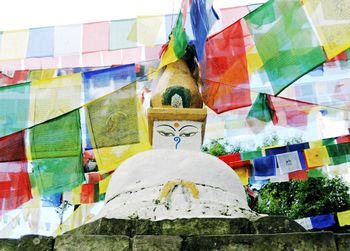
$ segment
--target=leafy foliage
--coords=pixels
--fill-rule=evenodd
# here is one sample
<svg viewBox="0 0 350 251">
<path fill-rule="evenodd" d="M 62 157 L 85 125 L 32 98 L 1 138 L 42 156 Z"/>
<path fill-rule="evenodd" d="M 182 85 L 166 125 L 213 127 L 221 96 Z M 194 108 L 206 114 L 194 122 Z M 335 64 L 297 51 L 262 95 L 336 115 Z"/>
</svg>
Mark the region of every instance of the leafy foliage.
<svg viewBox="0 0 350 251">
<path fill-rule="evenodd" d="M 270 183 L 264 186 L 259 192 L 259 198 L 256 211 L 260 213 L 264 213 L 272 215 L 285 215 L 294 219 L 348 210 L 350 207 L 350 200 L 349 189 L 346 183 L 340 178 L 332 178 L 334 179 L 323 177 L 325 178 L 310 178 L 306 181 L 294 180 L 288 182 L 278 183 Z"/>
<path fill-rule="evenodd" d="M 243 147 L 239 144 L 234 145 L 229 143 L 228 141 L 222 138 L 218 138 L 213 140 L 207 144 L 203 146 L 202 147 L 202 151 L 212 155 L 217 156 L 233 153 L 236 153 L 244 151 Z"/>
</svg>

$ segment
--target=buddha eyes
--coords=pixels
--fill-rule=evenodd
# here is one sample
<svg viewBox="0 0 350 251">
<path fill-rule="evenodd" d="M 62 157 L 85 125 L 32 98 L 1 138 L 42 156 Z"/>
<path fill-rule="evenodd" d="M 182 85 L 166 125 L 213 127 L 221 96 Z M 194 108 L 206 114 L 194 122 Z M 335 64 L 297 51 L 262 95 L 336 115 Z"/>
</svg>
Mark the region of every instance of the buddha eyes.
<svg viewBox="0 0 350 251">
<path fill-rule="evenodd" d="M 182 132 L 182 134 L 181 132 L 179 136 L 182 137 L 191 137 L 197 134 L 197 132 Z"/>
<path fill-rule="evenodd" d="M 172 137 L 176 135 L 172 132 L 168 132 L 159 130 L 157 132 L 162 136 L 168 137 Z"/>
</svg>

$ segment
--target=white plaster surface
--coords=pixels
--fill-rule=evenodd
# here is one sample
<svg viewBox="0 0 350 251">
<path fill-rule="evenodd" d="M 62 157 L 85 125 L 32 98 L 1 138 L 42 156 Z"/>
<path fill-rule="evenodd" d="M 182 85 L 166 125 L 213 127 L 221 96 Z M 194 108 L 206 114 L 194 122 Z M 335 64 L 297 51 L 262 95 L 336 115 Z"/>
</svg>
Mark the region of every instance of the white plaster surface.
<svg viewBox="0 0 350 251">
<path fill-rule="evenodd" d="M 126 160 L 114 173 L 112 177 L 106 194 L 105 205 L 97 218 L 101 217 L 126 219 L 131 218 L 138 218 L 154 220 L 185 218 L 208 218 L 212 217 L 237 218 L 243 217 L 244 218 L 255 219 L 259 216 L 248 207 L 244 190 L 239 178 L 233 170 L 223 162 L 216 157 L 200 152 L 178 150 L 158 149 L 140 153 Z M 165 199 L 159 200 L 164 184 L 170 181 L 178 181 L 180 180 L 189 181 L 194 183 L 199 192 L 198 198 L 195 198 L 189 189 L 183 186 L 175 186 Z"/>
</svg>

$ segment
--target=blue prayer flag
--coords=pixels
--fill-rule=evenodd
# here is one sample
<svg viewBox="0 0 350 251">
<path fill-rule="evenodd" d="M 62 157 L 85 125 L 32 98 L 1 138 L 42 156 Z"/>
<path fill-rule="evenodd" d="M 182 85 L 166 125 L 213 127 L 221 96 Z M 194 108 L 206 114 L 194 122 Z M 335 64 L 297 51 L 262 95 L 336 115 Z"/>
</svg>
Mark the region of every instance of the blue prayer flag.
<svg viewBox="0 0 350 251">
<path fill-rule="evenodd" d="M 28 58 L 35 57 L 48 57 L 53 56 L 54 52 L 54 27 L 46 27 L 42 28 L 35 28 L 29 29 L 29 34 L 27 52 L 27 56 Z"/>
<path fill-rule="evenodd" d="M 276 174 L 276 159 L 274 155 L 270 155 L 272 156 L 268 156 L 254 159 L 253 162 L 253 175 L 256 176 L 275 176 Z"/>
<path fill-rule="evenodd" d="M 325 215 L 321 215 L 315 216 L 310 217 L 311 222 L 314 229 L 322 229 L 330 227 L 336 224 L 333 213 Z"/>
<path fill-rule="evenodd" d="M 288 152 L 287 151 L 287 147 L 285 146 L 281 146 L 283 147 L 278 147 L 265 149 L 265 155 L 268 156 L 280 154 Z"/>
</svg>

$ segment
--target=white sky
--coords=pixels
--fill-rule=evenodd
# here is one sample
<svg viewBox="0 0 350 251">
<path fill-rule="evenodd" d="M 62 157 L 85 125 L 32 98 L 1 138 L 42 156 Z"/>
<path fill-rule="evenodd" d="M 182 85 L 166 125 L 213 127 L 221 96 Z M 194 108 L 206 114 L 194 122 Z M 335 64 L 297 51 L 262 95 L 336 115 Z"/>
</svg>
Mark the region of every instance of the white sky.
<svg viewBox="0 0 350 251">
<path fill-rule="evenodd" d="M 91 22 L 116 20 L 120 19 L 131 18 L 142 15 L 157 15 L 174 13 L 178 12 L 182 0 L 30 0 L 13 0 L 9 1 L 2 1 L 1 6 L 0 30 L 10 30 L 39 27 L 48 26 L 54 26 L 68 24 L 77 24 Z M 268 0 L 214 0 L 215 9 L 237 6 L 247 5 L 257 3 L 265 2 Z"/>
</svg>

